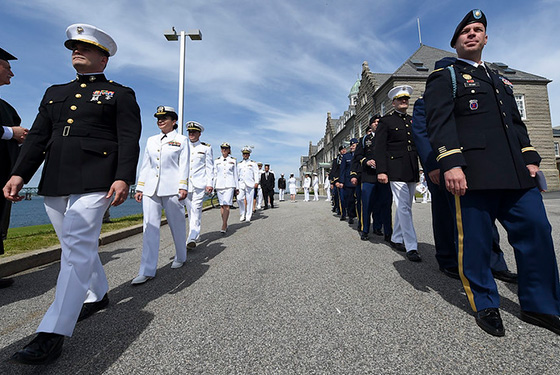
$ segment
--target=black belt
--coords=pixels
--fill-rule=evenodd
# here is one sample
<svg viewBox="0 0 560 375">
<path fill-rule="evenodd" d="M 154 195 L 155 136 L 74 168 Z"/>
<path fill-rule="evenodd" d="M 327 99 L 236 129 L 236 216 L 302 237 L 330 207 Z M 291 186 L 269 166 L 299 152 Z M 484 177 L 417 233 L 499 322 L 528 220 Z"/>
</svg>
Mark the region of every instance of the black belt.
<svg viewBox="0 0 560 375">
<path fill-rule="evenodd" d="M 104 131 L 97 129 L 94 130 L 90 129 L 86 129 L 72 125 L 67 125 L 62 127 L 54 127 L 53 133 L 50 139 L 57 137 L 78 137 L 91 138 L 102 139 L 106 140 L 117 141 L 117 136 L 115 133 L 108 131 Z"/>
</svg>

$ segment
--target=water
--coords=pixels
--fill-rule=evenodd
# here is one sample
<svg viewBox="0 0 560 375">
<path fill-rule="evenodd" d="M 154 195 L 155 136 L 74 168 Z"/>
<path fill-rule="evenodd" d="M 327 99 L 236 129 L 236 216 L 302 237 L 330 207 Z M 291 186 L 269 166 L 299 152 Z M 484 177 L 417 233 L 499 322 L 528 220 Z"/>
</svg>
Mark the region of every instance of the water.
<svg viewBox="0 0 560 375">
<path fill-rule="evenodd" d="M 26 200 L 13 204 L 12 205 L 10 224 L 9 228 L 46 224 L 50 223 L 49 219 L 44 208 L 43 197 L 39 196 L 33 196 L 31 200 Z M 111 218 L 117 218 L 142 213 L 142 204 L 135 201 L 134 199 L 129 198 L 119 206 L 110 208 L 110 214 Z"/>
</svg>

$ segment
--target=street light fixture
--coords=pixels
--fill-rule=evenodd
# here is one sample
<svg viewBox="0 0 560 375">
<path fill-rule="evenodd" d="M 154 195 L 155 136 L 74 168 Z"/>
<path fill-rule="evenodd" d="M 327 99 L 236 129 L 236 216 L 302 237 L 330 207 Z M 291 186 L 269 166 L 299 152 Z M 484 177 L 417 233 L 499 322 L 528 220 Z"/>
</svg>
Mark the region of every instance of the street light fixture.
<svg viewBox="0 0 560 375">
<path fill-rule="evenodd" d="M 165 38 L 169 41 L 176 41 L 180 40 L 180 60 L 179 83 L 179 99 L 178 112 L 179 130 L 179 134 L 183 134 L 183 129 L 184 97 L 185 66 L 186 44 L 186 36 L 188 35 L 191 40 L 202 40 L 202 35 L 201 31 L 197 29 L 193 30 L 189 30 L 188 32 L 182 31 L 178 34 L 174 27 L 172 27 L 172 30 L 164 33 Z"/>
</svg>

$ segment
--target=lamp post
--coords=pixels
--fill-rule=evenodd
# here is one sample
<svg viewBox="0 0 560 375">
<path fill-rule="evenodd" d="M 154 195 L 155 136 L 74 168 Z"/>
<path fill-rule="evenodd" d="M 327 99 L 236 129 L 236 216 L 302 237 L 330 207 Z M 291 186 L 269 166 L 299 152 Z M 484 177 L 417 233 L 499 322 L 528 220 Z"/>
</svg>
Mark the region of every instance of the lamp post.
<svg viewBox="0 0 560 375">
<path fill-rule="evenodd" d="M 178 34 L 174 27 L 172 27 L 172 30 L 164 33 L 165 38 L 169 41 L 176 41 L 180 40 L 180 57 L 179 80 L 179 95 L 178 112 L 179 130 L 179 134 L 183 134 L 184 97 L 185 66 L 186 46 L 186 36 L 188 35 L 191 40 L 202 40 L 202 34 L 200 30 L 189 30 L 188 32 L 182 31 Z"/>
</svg>

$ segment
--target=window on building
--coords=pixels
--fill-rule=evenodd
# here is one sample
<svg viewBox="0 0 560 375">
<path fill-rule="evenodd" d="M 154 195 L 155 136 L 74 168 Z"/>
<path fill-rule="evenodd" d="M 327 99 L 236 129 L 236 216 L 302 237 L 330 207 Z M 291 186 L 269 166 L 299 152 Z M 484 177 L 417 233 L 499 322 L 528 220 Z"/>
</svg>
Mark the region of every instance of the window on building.
<svg viewBox="0 0 560 375">
<path fill-rule="evenodd" d="M 522 120 L 526 120 L 526 114 L 525 105 L 524 94 L 516 94 L 515 97 L 516 103 L 521 116 Z"/>
<path fill-rule="evenodd" d="M 559 142 L 556 142 L 555 140 L 554 145 L 555 155 L 556 157 L 560 157 L 560 146 Z"/>
</svg>

